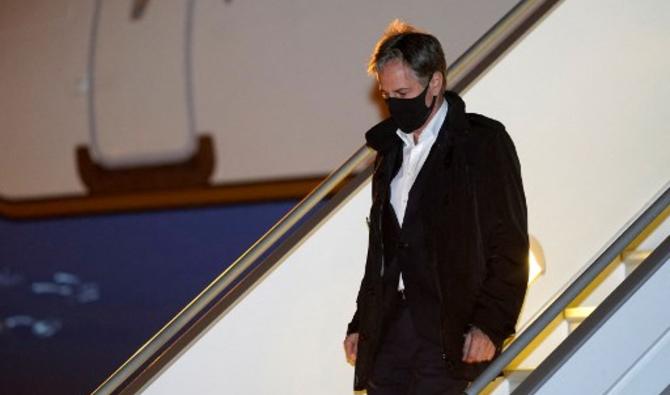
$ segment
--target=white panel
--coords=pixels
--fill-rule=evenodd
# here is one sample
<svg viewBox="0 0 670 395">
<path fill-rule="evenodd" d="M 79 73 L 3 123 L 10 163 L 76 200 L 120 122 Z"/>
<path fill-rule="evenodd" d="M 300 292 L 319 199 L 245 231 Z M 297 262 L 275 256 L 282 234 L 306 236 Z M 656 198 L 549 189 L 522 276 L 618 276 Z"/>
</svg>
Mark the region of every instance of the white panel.
<svg viewBox="0 0 670 395">
<path fill-rule="evenodd" d="M 610 390 L 607 394 L 619 394 L 623 395 L 630 394 L 659 394 L 670 384 L 670 380 L 667 373 L 670 366 L 670 327 L 661 336 L 624 376 Z"/>
<path fill-rule="evenodd" d="M 347 325 L 355 308 L 355 298 L 363 273 L 367 236 L 366 216 L 371 202 L 369 183 L 307 239 L 221 320 L 220 320 L 146 389 L 145 394 L 219 394 L 224 393 L 246 395 L 342 394 L 351 393 L 353 382 L 353 368 L 346 363 L 342 345 Z"/>
<path fill-rule="evenodd" d="M 90 131 L 93 157 L 106 167 L 128 167 L 134 165 L 149 164 L 158 165 L 187 159 L 195 150 L 195 136 L 190 126 L 187 100 L 190 94 L 187 88 L 187 61 L 187 33 L 190 23 L 188 9 L 192 1 L 171 1 L 149 2 L 141 19 L 135 21 L 129 17 L 134 0 L 97 0 L 100 8 L 97 20 L 97 32 L 92 87 L 94 106 L 94 129 Z"/>
</svg>

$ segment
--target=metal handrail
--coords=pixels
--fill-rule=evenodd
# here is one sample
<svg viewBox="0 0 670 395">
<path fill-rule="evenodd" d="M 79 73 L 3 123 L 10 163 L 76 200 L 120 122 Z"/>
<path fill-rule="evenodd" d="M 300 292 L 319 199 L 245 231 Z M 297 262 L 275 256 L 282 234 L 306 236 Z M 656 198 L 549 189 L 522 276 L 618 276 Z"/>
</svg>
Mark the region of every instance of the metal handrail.
<svg viewBox="0 0 670 395">
<path fill-rule="evenodd" d="M 280 239 L 338 185 L 360 166 L 371 158 L 373 152 L 364 145 L 356 151 L 345 163 L 332 173 L 256 242 L 139 349 L 122 365 L 94 390 L 93 394 L 110 394 L 122 386 L 155 355 L 185 328 L 223 292 L 242 275 Z M 462 92 L 481 75 L 560 0 L 521 0 L 517 5 L 448 68 L 447 79 L 453 90 Z"/>
<path fill-rule="evenodd" d="M 670 182 L 662 191 L 625 229 L 603 252 L 595 261 L 586 268 L 546 310 L 541 314 L 506 348 L 468 388 L 465 393 L 469 395 L 474 395 L 479 393 L 537 337 L 585 288 L 593 282 L 596 277 L 660 215 L 670 206 Z"/>
</svg>

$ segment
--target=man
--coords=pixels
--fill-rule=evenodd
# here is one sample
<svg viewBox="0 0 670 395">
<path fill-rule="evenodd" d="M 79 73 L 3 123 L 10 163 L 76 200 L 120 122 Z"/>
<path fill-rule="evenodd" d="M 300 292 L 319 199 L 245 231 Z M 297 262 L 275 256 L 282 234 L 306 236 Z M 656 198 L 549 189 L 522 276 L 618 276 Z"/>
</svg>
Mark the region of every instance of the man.
<svg viewBox="0 0 670 395">
<path fill-rule="evenodd" d="M 365 133 L 368 145 L 377 151 L 372 187 L 373 199 L 369 221 L 369 246 L 365 272 L 357 298 L 357 310 L 348 328 L 344 345 L 347 358 L 355 364 L 354 390 L 367 389 L 369 395 L 412 394 L 420 395 L 461 393 L 500 350 L 503 340 L 512 335 L 526 290 L 528 243 L 526 205 L 515 147 L 501 123 L 477 114 L 466 113 L 463 101 L 456 93 L 446 91 L 446 62 L 439 40 L 399 21 L 394 21 L 377 44 L 370 61 L 369 72 L 375 75 L 391 116 Z"/>
</svg>

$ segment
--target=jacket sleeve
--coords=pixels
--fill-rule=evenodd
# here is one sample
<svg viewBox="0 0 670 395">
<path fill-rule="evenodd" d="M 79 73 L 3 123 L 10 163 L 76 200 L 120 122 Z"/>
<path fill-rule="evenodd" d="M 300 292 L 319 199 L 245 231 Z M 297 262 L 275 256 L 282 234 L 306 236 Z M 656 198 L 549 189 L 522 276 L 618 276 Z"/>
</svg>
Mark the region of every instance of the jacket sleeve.
<svg viewBox="0 0 670 395">
<path fill-rule="evenodd" d="M 480 169 L 480 178 L 476 188 L 476 198 L 478 206 L 482 208 L 480 221 L 485 227 L 485 243 L 486 265 L 484 278 L 476 301 L 471 323 L 486 333 L 499 348 L 504 340 L 515 332 L 515 327 L 521 308 L 527 287 L 528 271 L 528 253 L 529 245 L 527 227 L 527 210 L 519 163 L 514 144 L 502 126 L 484 143 L 483 156 L 478 162 L 483 163 Z"/>
<path fill-rule="evenodd" d="M 368 267 L 366 264 L 366 270 L 360 285 L 356 300 L 357 307 L 355 312 L 350 322 L 347 327 L 346 335 L 359 332 L 360 320 L 360 308 L 362 301 L 370 292 L 371 287 L 369 279 L 370 277 Z M 368 249 L 368 256 L 370 255 L 370 251 Z"/>
<path fill-rule="evenodd" d="M 352 319 L 348 325 L 347 328 L 346 334 L 349 335 L 353 333 L 357 333 L 358 331 L 359 320 L 358 316 L 358 312 L 357 309 L 352 318 Z"/>
<path fill-rule="evenodd" d="M 372 251 L 373 235 L 371 228 L 371 221 L 374 221 L 372 214 L 374 210 L 374 202 L 371 211 L 371 217 L 366 219 L 369 230 L 369 235 L 368 248 L 364 275 L 360 285 L 356 300 L 357 309 L 347 327 L 346 335 L 359 332 L 360 320 L 360 308 L 362 300 L 369 294 L 372 287 L 370 280 L 370 267 Z M 374 162 L 375 176 L 381 164 L 382 159 L 380 155 L 377 155 Z M 378 193 L 377 183 L 373 179 L 372 188 L 372 200 L 375 201 L 376 194 Z"/>
<path fill-rule="evenodd" d="M 357 333 L 359 330 L 359 313 L 357 308 L 352 318 L 347 327 L 347 328 L 346 334 L 347 336 L 353 333 Z"/>
</svg>

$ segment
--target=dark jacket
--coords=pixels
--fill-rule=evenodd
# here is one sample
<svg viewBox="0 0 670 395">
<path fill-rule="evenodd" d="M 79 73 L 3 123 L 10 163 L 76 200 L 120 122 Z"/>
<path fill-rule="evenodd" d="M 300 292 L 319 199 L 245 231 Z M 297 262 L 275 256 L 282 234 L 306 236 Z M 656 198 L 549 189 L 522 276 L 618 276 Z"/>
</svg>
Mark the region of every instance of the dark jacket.
<svg viewBox="0 0 670 395">
<path fill-rule="evenodd" d="M 445 96 L 449 106 L 447 117 L 417 180 L 424 178 L 421 186 L 413 186 L 405 217 L 413 215 L 425 230 L 426 236 L 409 247 L 422 250 L 422 255 L 430 257 L 428 264 L 433 272 L 440 297 L 440 330 L 446 368 L 451 376 L 473 380 L 487 364 L 466 364 L 461 361 L 464 336 L 471 326 L 476 326 L 487 334 L 499 350 L 504 339 L 513 334 L 526 289 L 528 246 L 526 205 L 518 160 L 513 143 L 501 123 L 478 114 L 465 113 L 465 104 L 457 94 L 446 91 Z M 367 144 L 377 151 L 372 187 L 373 201 L 369 218 L 369 243 L 365 272 L 357 298 L 357 309 L 346 333 L 360 333 L 354 383 L 355 391 L 366 387 L 381 340 L 382 333 L 390 307 L 395 285 L 385 280 L 384 239 L 382 232 L 384 209 L 389 198 L 391 182 L 402 156 L 402 142 L 396 134 L 397 126 L 390 118 L 376 125 L 366 133 Z"/>
</svg>

